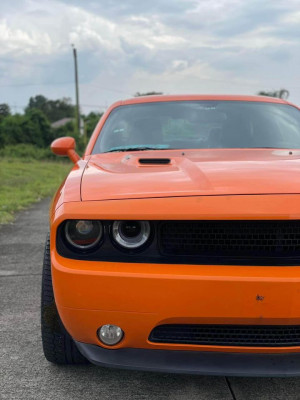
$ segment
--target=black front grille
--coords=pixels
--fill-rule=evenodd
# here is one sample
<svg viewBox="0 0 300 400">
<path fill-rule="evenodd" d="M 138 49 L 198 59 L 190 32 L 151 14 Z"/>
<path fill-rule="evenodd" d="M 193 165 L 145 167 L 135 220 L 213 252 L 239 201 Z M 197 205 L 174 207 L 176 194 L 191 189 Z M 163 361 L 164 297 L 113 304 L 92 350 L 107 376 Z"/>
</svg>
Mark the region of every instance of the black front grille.
<svg viewBox="0 0 300 400">
<path fill-rule="evenodd" d="M 275 325 L 259 326 L 237 325 L 187 325 L 175 324 L 173 325 L 161 325 L 154 328 L 149 337 L 149 341 L 157 343 L 168 343 L 217 346 L 231 346 L 254 347 L 281 347 L 300 346 L 300 325 L 290 326 Z"/>
<path fill-rule="evenodd" d="M 167 221 L 160 224 L 159 239 L 160 248 L 163 255 L 191 256 L 235 257 L 251 258 L 255 257 L 259 258 L 268 257 L 300 257 L 300 221 L 296 220 L 288 221 L 264 221 L 251 220 L 247 221 Z"/>
</svg>

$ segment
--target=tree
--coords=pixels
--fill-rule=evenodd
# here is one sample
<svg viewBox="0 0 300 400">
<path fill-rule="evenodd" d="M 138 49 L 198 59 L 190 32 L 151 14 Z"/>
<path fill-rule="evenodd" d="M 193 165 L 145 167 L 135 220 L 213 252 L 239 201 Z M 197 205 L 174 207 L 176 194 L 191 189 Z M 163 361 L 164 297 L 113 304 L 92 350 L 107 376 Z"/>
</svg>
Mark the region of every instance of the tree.
<svg viewBox="0 0 300 400">
<path fill-rule="evenodd" d="M 162 95 L 163 93 L 164 92 L 159 92 L 154 91 L 150 92 L 146 92 L 144 93 L 136 92 L 134 96 L 135 97 L 145 96 L 158 95 Z"/>
<path fill-rule="evenodd" d="M 281 89 L 277 91 L 272 91 L 268 92 L 266 91 L 262 91 L 258 92 L 258 95 L 264 96 L 273 97 L 284 99 L 286 100 L 289 96 L 289 91 L 285 89 Z"/>
<path fill-rule="evenodd" d="M 29 103 L 25 110 L 26 114 L 30 110 L 34 109 L 38 109 L 44 113 L 50 122 L 54 122 L 61 119 L 68 117 L 75 117 L 75 106 L 71 104 L 71 98 L 64 98 L 56 100 L 50 100 L 42 95 L 38 95 L 29 99 Z"/>
<path fill-rule="evenodd" d="M 24 120 L 24 116 L 19 114 L 14 114 L 16 115 L 11 116 L 13 115 L 8 116 L 2 120 L 1 125 L 1 139 L 2 145 L 9 145 L 14 144 L 21 143 L 25 141 L 25 137 L 21 127 L 22 123 Z"/>
<path fill-rule="evenodd" d="M 1 145 L 13 145 L 21 143 L 33 144 L 39 147 L 46 147 L 50 144 L 54 137 L 53 132 L 51 129 L 49 121 L 41 111 L 37 109 L 32 109 L 23 115 L 17 114 L 8 116 L 3 119 L 0 126 L 1 128 Z"/>
<path fill-rule="evenodd" d="M 0 104 L 0 121 L 4 119 L 3 118 L 7 117 L 7 116 L 11 115 L 11 113 L 9 105 L 5 103 L 1 103 L 3 104 Z"/>
<path fill-rule="evenodd" d="M 88 138 L 90 138 L 96 126 L 103 114 L 103 113 L 90 112 L 87 116 L 84 116 L 85 129 L 87 137 Z"/>
<path fill-rule="evenodd" d="M 48 147 L 55 137 L 53 130 L 51 128 L 49 121 L 46 116 L 41 110 L 37 109 L 30 109 L 24 116 L 27 117 L 28 123 L 31 123 L 33 127 L 33 133 L 27 132 L 27 136 L 30 137 L 30 142 L 39 146 L 40 147 Z"/>
</svg>

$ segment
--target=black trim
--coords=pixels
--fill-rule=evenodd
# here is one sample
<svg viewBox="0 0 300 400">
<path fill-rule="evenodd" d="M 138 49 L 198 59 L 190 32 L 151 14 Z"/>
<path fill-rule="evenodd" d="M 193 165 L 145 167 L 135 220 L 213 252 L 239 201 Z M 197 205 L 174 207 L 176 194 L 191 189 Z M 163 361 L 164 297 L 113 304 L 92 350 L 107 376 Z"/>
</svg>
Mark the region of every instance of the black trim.
<svg viewBox="0 0 300 400">
<path fill-rule="evenodd" d="M 280 253 L 275 256 L 270 257 L 267 253 L 250 255 L 242 254 L 216 254 L 213 252 L 201 254 L 188 255 L 165 252 L 161 245 L 161 227 L 169 221 L 149 221 L 151 224 L 151 237 L 147 243 L 139 249 L 131 250 L 127 250 L 115 244 L 111 237 L 111 228 L 113 221 L 107 220 L 102 220 L 103 228 L 103 237 L 100 244 L 94 248 L 89 250 L 83 251 L 72 248 L 68 244 L 64 237 L 63 228 L 67 220 L 60 224 L 57 230 L 56 241 L 57 252 L 63 257 L 78 260 L 115 262 L 128 263 L 170 264 L 205 265 L 223 265 L 256 266 L 300 266 L 300 252 L 290 256 Z M 291 222 L 300 224 L 299 220 L 292 220 L 284 221 L 280 220 L 278 223 Z M 276 222 L 276 220 L 269 220 L 270 224 Z M 171 221 L 174 222 L 188 222 L 186 221 Z M 256 220 L 250 220 L 251 224 Z M 189 221 L 192 223 L 198 222 L 196 221 Z M 210 221 L 201 221 L 209 223 Z"/>
<path fill-rule="evenodd" d="M 151 332 L 149 336 L 149 341 L 155 343 L 167 343 L 200 345 L 242 347 L 296 347 L 300 346 L 300 325 L 248 325 L 204 324 L 165 324 L 156 326 Z"/>
<path fill-rule="evenodd" d="M 100 366 L 136 370 L 153 371 L 157 372 L 222 376 L 249 376 L 272 377 L 285 377 L 300 376 L 300 353 L 267 354 L 263 353 L 239 353 L 213 352 L 170 350 L 131 348 L 111 349 L 106 349 L 99 346 L 79 342 L 75 342 L 81 354 L 92 363 Z"/>
<path fill-rule="evenodd" d="M 285 258 L 293 257 L 300 259 L 300 220 L 208 220 L 178 221 L 161 221 L 158 232 L 159 236 L 158 243 L 160 247 L 160 252 L 164 255 L 211 257 L 221 257 L 226 261 L 236 257 L 252 259 Z"/>
<path fill-rule="evenodd" d="M 140 164 L 153 165 L 163 165 L 170 164 L 171 160 L 168 158 L 140 158 L 139 161 Z"/>
</svg>

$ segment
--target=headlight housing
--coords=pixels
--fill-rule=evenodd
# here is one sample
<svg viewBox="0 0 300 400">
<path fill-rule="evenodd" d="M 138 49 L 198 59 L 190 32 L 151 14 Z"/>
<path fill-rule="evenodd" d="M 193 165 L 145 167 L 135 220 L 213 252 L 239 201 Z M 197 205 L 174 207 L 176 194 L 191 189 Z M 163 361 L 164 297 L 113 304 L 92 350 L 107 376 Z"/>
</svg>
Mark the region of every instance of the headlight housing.
<svg viewBox="0 0 300 400">
<path fill-rule="evenodd" d="M 112 227 L 112 236 L 115 243 L 120 246 L 124 249 L 133 250 L 138 249 L 145 245 L 149 241 L 151 234 L 151 229 L 149 221 L 126 221 L 114 221 Z"/>
<path fill-rule="evenodd" d="M 101 221 L 91 220 L 69 220 L 65 226 L 65 236 L 68 244 L 75 248 L 79 250 L 89 250 L 95 247 L 100 241 L 103 235 L 103 229 Z"/>
</svg>

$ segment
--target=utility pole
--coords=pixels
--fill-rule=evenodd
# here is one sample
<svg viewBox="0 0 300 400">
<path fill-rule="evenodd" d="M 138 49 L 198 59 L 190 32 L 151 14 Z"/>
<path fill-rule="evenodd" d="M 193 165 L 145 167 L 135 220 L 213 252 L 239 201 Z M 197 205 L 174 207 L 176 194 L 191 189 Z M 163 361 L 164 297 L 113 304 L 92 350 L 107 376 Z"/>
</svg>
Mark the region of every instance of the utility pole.
<svg viewBox="0 0 300 400">
<path fill-rule="evenodd" d="M 75 112 L 76 122 L 76 126 L 78 134 L 80 134 L 80 115 L 79 98 L 79 94 L 78 75 L 77 56 L 77 51 L 74 45 L 75 44 L 72 44 L 74 60 L 75 78 L 76 99 L 76 108 Z"/>
</svg>

